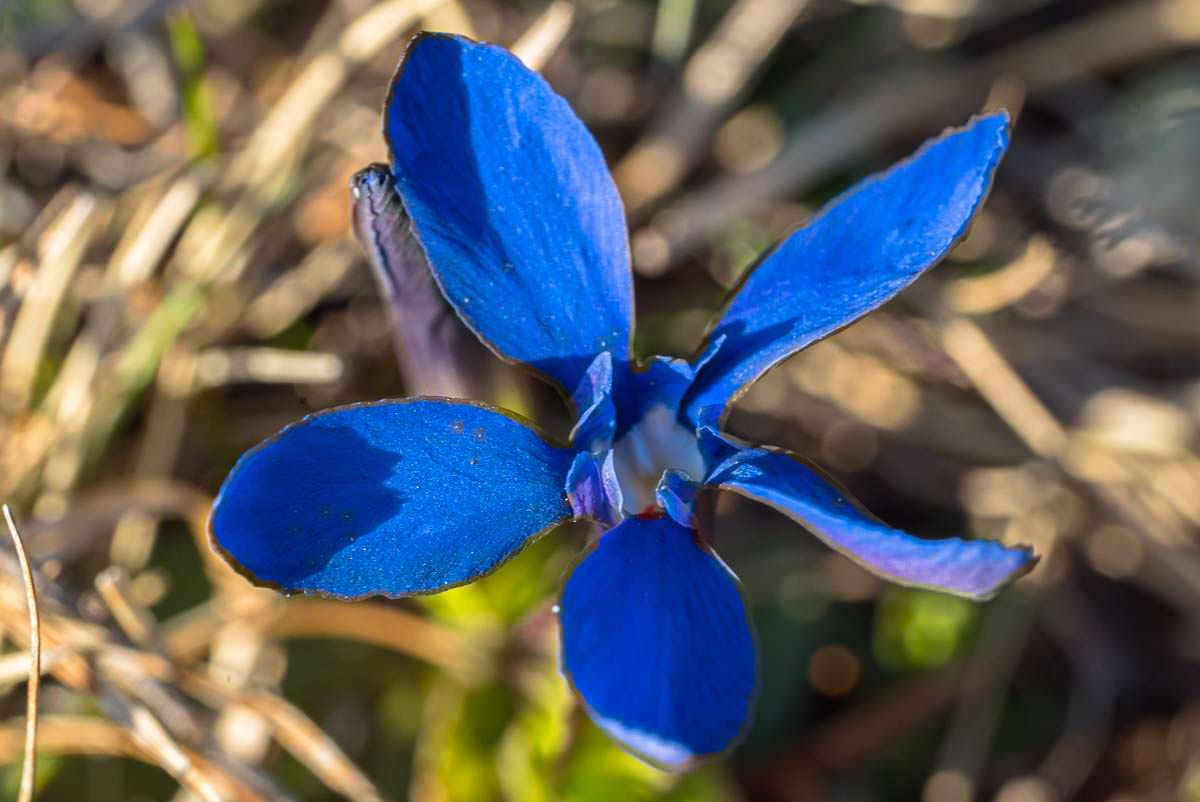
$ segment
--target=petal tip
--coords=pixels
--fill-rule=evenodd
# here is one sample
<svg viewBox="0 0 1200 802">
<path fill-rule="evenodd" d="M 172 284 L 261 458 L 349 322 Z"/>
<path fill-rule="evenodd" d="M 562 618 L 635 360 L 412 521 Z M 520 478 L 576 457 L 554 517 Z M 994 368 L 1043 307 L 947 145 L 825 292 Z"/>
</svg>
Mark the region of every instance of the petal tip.
<svg viewBox="0 0 1200 802">
<path fill-rule="evenodd" d="M 973 118 L 972 123 L 977 123 L 984 126 L 997 137 L 996 149 L 1002 152 L 1006 150 L 1011 140 L 1012 120 L 1011 116 L 1007 109 L 1002 108 L 985 115 Z"/>
</svg>

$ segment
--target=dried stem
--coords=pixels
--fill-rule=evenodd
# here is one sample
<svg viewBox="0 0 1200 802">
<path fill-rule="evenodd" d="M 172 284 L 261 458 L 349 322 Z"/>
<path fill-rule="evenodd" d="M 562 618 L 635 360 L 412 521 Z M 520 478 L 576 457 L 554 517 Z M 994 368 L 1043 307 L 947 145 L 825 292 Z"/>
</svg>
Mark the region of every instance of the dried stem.
<svg viewBox="0 0 1200 802">
<path fill-rule="evenodd" d="M 19 562 L 24 583 L 26 602 L 29 619 L 29 648 L 30 656 L 28 672 L 27 705 L 23 763 L 18 798 L 18 802 L 30 802 L 34 795 L 38 717 L 38 704 L 41 670 L 41 653 L 40 620 L 36 589 L 32 572 L 24 547 L 9 506 L 4 504 L 3 513 Z"/>
</svg>

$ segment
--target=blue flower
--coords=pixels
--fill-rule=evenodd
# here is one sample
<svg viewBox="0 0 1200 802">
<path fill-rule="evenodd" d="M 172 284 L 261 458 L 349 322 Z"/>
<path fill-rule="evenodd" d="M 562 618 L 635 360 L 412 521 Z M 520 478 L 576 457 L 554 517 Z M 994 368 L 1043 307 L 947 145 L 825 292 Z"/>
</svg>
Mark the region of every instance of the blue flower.
<svg viewBox="0 0 1200 802">
<path fill-rule="evenodd" d="M 351 405 L 309 416 L 244 455 L 223 486 L 210 519 L 214 543 L 227 558 L 260 583 L 282 589 L 351 599 L 376 594 L 392 597 L 438 592 L 482 577 L 553 527 L 574 517 L 596 520 L 604 531 L 567 580 L 560 605 L 563 669 L 597 723 L 624 746 L 659 766 L 676 767 L 727 750 L 747 724 L 756 684 L 755 645 L 738 581 L 696 528 L 694 501 L 701 488 L 729 490 L 770 505 L 862 565 L 889 580 L 984 600 L 1034 565 L 1033 553 L 989 541 L 925 540 L 891 528 L 868 515 L 814 468 L 782 449 L 746 446 L 720 429 L 732 401 L 771 366 L 883 304 L 939 260 L 963 234 L 984 198 L 1008 140 L 1006 114 L 981 117 L 926 144 L 910 159 L 857 185 L 770 252 L 735 291 L 694 359 L 636 359 L 631 351 L 633 296 L 624 211 L 597 144 L 563 99 L 504 49 L 454 36 L 422 34 L 412 42 L 391 86 L 384 118 L 396 187 L 444 296 L 471 330 L 502 359 L 520 362 L 569 393 L 579 415 L 568 444 L 556 443 L 514 414 L 479 403 L 434 397 Z"/>
</svg>

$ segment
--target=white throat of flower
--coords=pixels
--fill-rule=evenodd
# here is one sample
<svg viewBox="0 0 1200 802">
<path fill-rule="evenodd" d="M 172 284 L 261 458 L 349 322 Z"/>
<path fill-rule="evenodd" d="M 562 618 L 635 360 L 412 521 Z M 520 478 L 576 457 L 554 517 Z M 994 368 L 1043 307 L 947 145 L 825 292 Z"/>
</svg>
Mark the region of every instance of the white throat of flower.
<svg viewBox="0 0 1200 802">
<path fill-rule="evenodd" d="M 622 493 L 622 511 L 627 515 L 638 515 L 657 509 L 656 487 L 664 471 L 672 469 L 685 473 L 689 479 L 698 482 L 704 478 L 704 463 L 695 433 L 678 423 L 674 410 L 660 403 L 648 410 L 642 419 L 619 439 L 613 446 L 613 465 Z"/>
</svg>

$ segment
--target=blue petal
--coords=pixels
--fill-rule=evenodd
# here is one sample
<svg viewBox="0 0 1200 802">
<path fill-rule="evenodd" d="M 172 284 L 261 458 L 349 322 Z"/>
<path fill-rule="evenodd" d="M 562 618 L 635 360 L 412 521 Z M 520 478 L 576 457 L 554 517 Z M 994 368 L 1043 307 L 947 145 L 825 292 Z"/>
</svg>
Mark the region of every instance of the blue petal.
<svg viewBox="0 0 1200 802">
<path fill-rule="evenodd" d="M 220 551 L 257 581 L 287 590 L 352 598 L 373 594 L 396 596 L 434 592 L 472 580 L 499 566 L 533 538 L 572 515 L 562 492 L 572 453 L 546 443 L 536 432 L 504 412 L 467 402 L 415 399 L 352 406 L 320 413 L 292 425 L 242 456 L 219 493 L 211 519 L 212 538 Z"/>
<path fill-rule="evenodd" d="M 599 453 L 611 447 L 617 424 L 617 415 L 613 397 L 614 378 L 612 357 L 609 352 L 602 352 L 592 361 L 571 397 L 579 412 L 579 417 L 570 435 L 571 444 L 592 453 Z"/>
<path fill-rule="evenodd" d="M 615 525 L 622 519 L 623 496 L 614 466 L 613 453 L 609 450 L 601 456 L 582 451 L 575 456 L 566 481 L 566 490 L 575 518 L 591 518 L 607 529 Z"/>
<path fill-rule="evenodd" d="M 728 568 L 688 530 L 667 517 L 627 519 L 603 535 L 567 581 L 560 606 L 563 667 L 596 723 L 632 751 L 657 765 L 675 768 L 702 757 L 719 753 L 732 746 L 748 721 L 756 683 L 756 649 L 738 583 Z"/>
<path fill-rule="evenodd" d="M 632 314 L 632 286 L 624 211 L 599 147 L 565 101 L 538 76 L 505 50 L 456 36 L 422 34 L 413 41 L 393 81 L 385 114 L 385 130 L 399 191 L 444 294 L 470 327 L 500 355 L 529 364 L 558 381 L 566 393 L 573 390 L 596 354 L 610 350 L 618 362 L 628 361 Z"/>
<path fill-rule="evenodd" d="M 704 407 L 724 408 L 740 391 L 776 363 L 885 303 L 941 259 L 963 234 L 988 191 L 993 174 L 1008 144 L 1008 116 L 1001 113 L 973 120 L 969 125 L 927 143 L 912 157 L 884 173 L 865 180 L 828 205 L 809 225 L 790 236 L 748 275 L 709 337 L 726 340 L 702 369 L 685 399 L 686 416 L 698 423 Z"/>
<path fill-rule="evenodd" d="M 711 472 L 707 484 L 730 490 L 769 505 L 791 517 L 829 545 L 873 572 L 897 583 L 933 589 L 980 600 L 989 598 L 1011 581 L 1032 569 L 1037 560 L 1029 547 L 1008 548 L 991 540 L 923 539 L 889 527 L 870 516 L 820 473 L 786 453 L 765 449 L 743 449 L 732 454 Z"/>
</svg>

